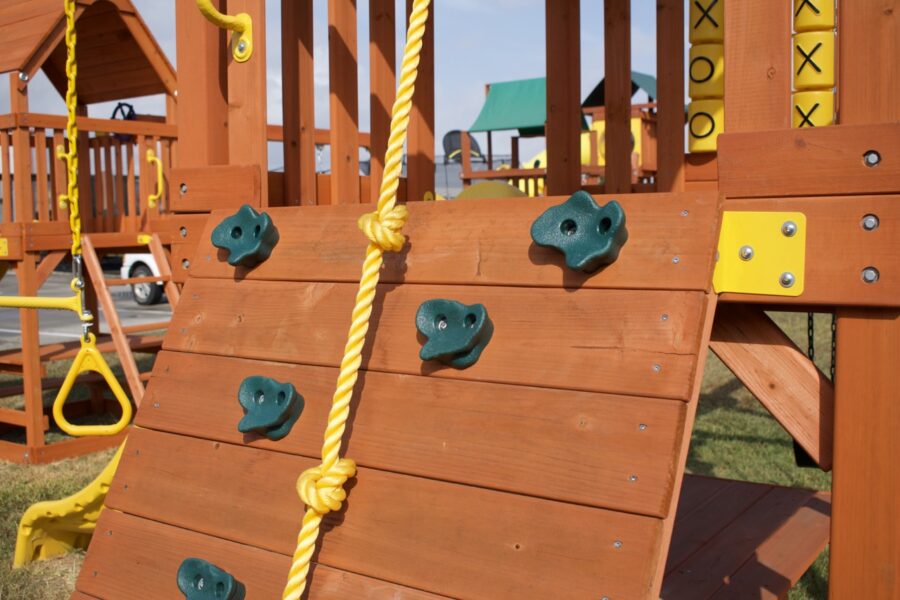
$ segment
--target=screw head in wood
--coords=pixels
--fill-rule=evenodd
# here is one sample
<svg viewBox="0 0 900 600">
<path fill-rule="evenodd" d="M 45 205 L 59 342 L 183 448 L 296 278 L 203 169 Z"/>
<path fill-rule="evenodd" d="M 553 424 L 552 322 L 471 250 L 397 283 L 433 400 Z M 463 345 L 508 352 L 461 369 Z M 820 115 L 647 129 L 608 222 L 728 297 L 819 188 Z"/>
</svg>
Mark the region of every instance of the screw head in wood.
<svg viewBox="0 0 900 600">
<path fill-rule="evenodd" d="M 879 165 L 881 161 L 881 156 L 879 152 L 875 150 L 869 150 L 864 153 L 863 158 L 864 163 L 866 166 L 871 168 Z"/>
<path fill-rule="evenodd" d="M 880 277 L 880 273 L 878 269 L 874 267 L 870 266 L 863 269 L 861 274 L 863 282 L 867 284 L 872 284 L 878 281 Z"/>
<path fill-rule="evenodd" d="M 871 214 L 867 214 L 862 218 L 861 223 L 861 227 L 866 231 L 873 231 L 877 229 L 880 224 L 880 220 L 877 215 Z"/>
</svg>

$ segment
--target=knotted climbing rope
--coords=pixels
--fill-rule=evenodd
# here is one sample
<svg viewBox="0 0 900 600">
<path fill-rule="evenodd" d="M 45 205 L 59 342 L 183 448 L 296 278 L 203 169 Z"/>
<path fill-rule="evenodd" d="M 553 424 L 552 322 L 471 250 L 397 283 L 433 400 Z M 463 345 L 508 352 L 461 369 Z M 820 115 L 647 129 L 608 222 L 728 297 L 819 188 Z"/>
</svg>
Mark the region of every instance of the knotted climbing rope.
<svg viewBox="0 0 900 600">
<path fill-rule="evenodd" d="M 284 593 L 283 600 L 299 600 L 306 587 L 310 563 L 315 547 L 322 519 L 329 512 L 339 510 L 347 495 L 342 486 L 356 474 L 356 465 L 351 459 L 340 457 L 341 444 L 350 410 L 350 403 L 358 374 L 384 252 L 399 251 L 406 242 L 402 230 L 408 215 L 406 207 L 396 205 L 404 145 L 406 138 L 421 48 L 427 20 L 430 0 L 415 0 L 411 11 L 397 94 L 393 109 L 383 178 L 376 210 L 360 218 L 359 226 L 370 242 L 367 248 L 350 329 L 324 436 L 321 464 L 304 472 L 298 479 L 297 488 L 301 499 L 307 506 Z"/>
</svg>

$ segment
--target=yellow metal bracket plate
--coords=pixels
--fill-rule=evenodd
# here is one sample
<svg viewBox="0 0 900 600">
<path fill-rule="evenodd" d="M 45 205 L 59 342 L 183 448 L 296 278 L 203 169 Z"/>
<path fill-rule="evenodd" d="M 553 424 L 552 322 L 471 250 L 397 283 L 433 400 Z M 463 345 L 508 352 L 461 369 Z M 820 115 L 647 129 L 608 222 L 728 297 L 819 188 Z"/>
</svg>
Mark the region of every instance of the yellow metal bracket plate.
<svg viewBox="0 0 900 600">
<path fill-rule="evenodd" d="M 804 288 L 806 237 L 806 216 L 799 212 L 774 212 L 724 211 L 717 252 L 717 261 L 713 278 L 713 285 L 716 293 L 728 292 L 784 296 L 800 296 Z"/>
<path fill-rule="evenodd" d="M 4 257 L 9 255 L 9 250 L 8 239 L 0 236 L 0 256 Z"/>
</svg>

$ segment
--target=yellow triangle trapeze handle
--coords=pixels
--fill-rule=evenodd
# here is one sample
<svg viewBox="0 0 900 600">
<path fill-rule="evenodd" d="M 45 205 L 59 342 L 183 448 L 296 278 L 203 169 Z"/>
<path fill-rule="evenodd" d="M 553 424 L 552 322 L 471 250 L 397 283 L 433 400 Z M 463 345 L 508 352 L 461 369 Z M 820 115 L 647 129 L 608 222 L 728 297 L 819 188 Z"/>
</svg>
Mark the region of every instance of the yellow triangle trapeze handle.
<svg viewBox="0 0 900 600">
<path fill-rule="evenodd" d="M 132 416 L 132 407 L 131 402 L 103 357 L 102 353 L 96 348 L 96 337 L 90 333 L 87 340 L 82 339 L 81 347 L 73 362 L 55 399 L 52 412 L 57 425 L 66 433 L 73 436 L 110 436 L 119 433 L 130 423 Z M 122 415 L 117 423 L 108 425 L 92 425 L 80 426 L 69 423 L 63 415 L 63 407 L 79 374 L 90 371 L 95 372 L 101 375 L 113 393 L 122 410 Z"/>
</svg>

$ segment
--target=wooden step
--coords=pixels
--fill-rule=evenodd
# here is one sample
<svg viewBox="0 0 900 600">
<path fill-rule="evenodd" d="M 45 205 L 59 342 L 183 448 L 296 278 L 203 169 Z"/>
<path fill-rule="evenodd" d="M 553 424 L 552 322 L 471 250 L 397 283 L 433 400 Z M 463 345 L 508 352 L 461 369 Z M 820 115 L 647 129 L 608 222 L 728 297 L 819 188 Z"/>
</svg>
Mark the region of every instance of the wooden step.
<svg viewBox="0 0 900 600">
<path fill-rule="evenodd" d="M 70 342 L 57 343 L 42 345 L 40 349 L 41 362 L 65 360 L 72 358 L 76 355 L 80 347 L 80 341 L 74 340 Z M 129 336 L 129 343 L 133 352 L 156 352 L 161 348 L 163 336 Z M 6 366 L 20 367 L 23 363 L 23 356 L 20 348 L 7 351 L 0 352 L 0 371 Z M 115 347 L 109 335 L 101 335 L 97 341 L 97 347 L 102 352 L 115 352 Z"/>
<path fill-rule="evenodd" d="M 123 333 L 128 334 L 165 329 L 170 325 L 170 321 L 162 321 L 156 322 L 146 323 L 122 327 L 121 330 Z"/>
<path fill-rule="evenodd" d="M 171 276 L 147 276 L 145 277 L 113 278 L 108 278 L 104 281 L 107 286 L 130 285 L 144 283 L 162 283 L 171 281 Z"/>
</svg>

